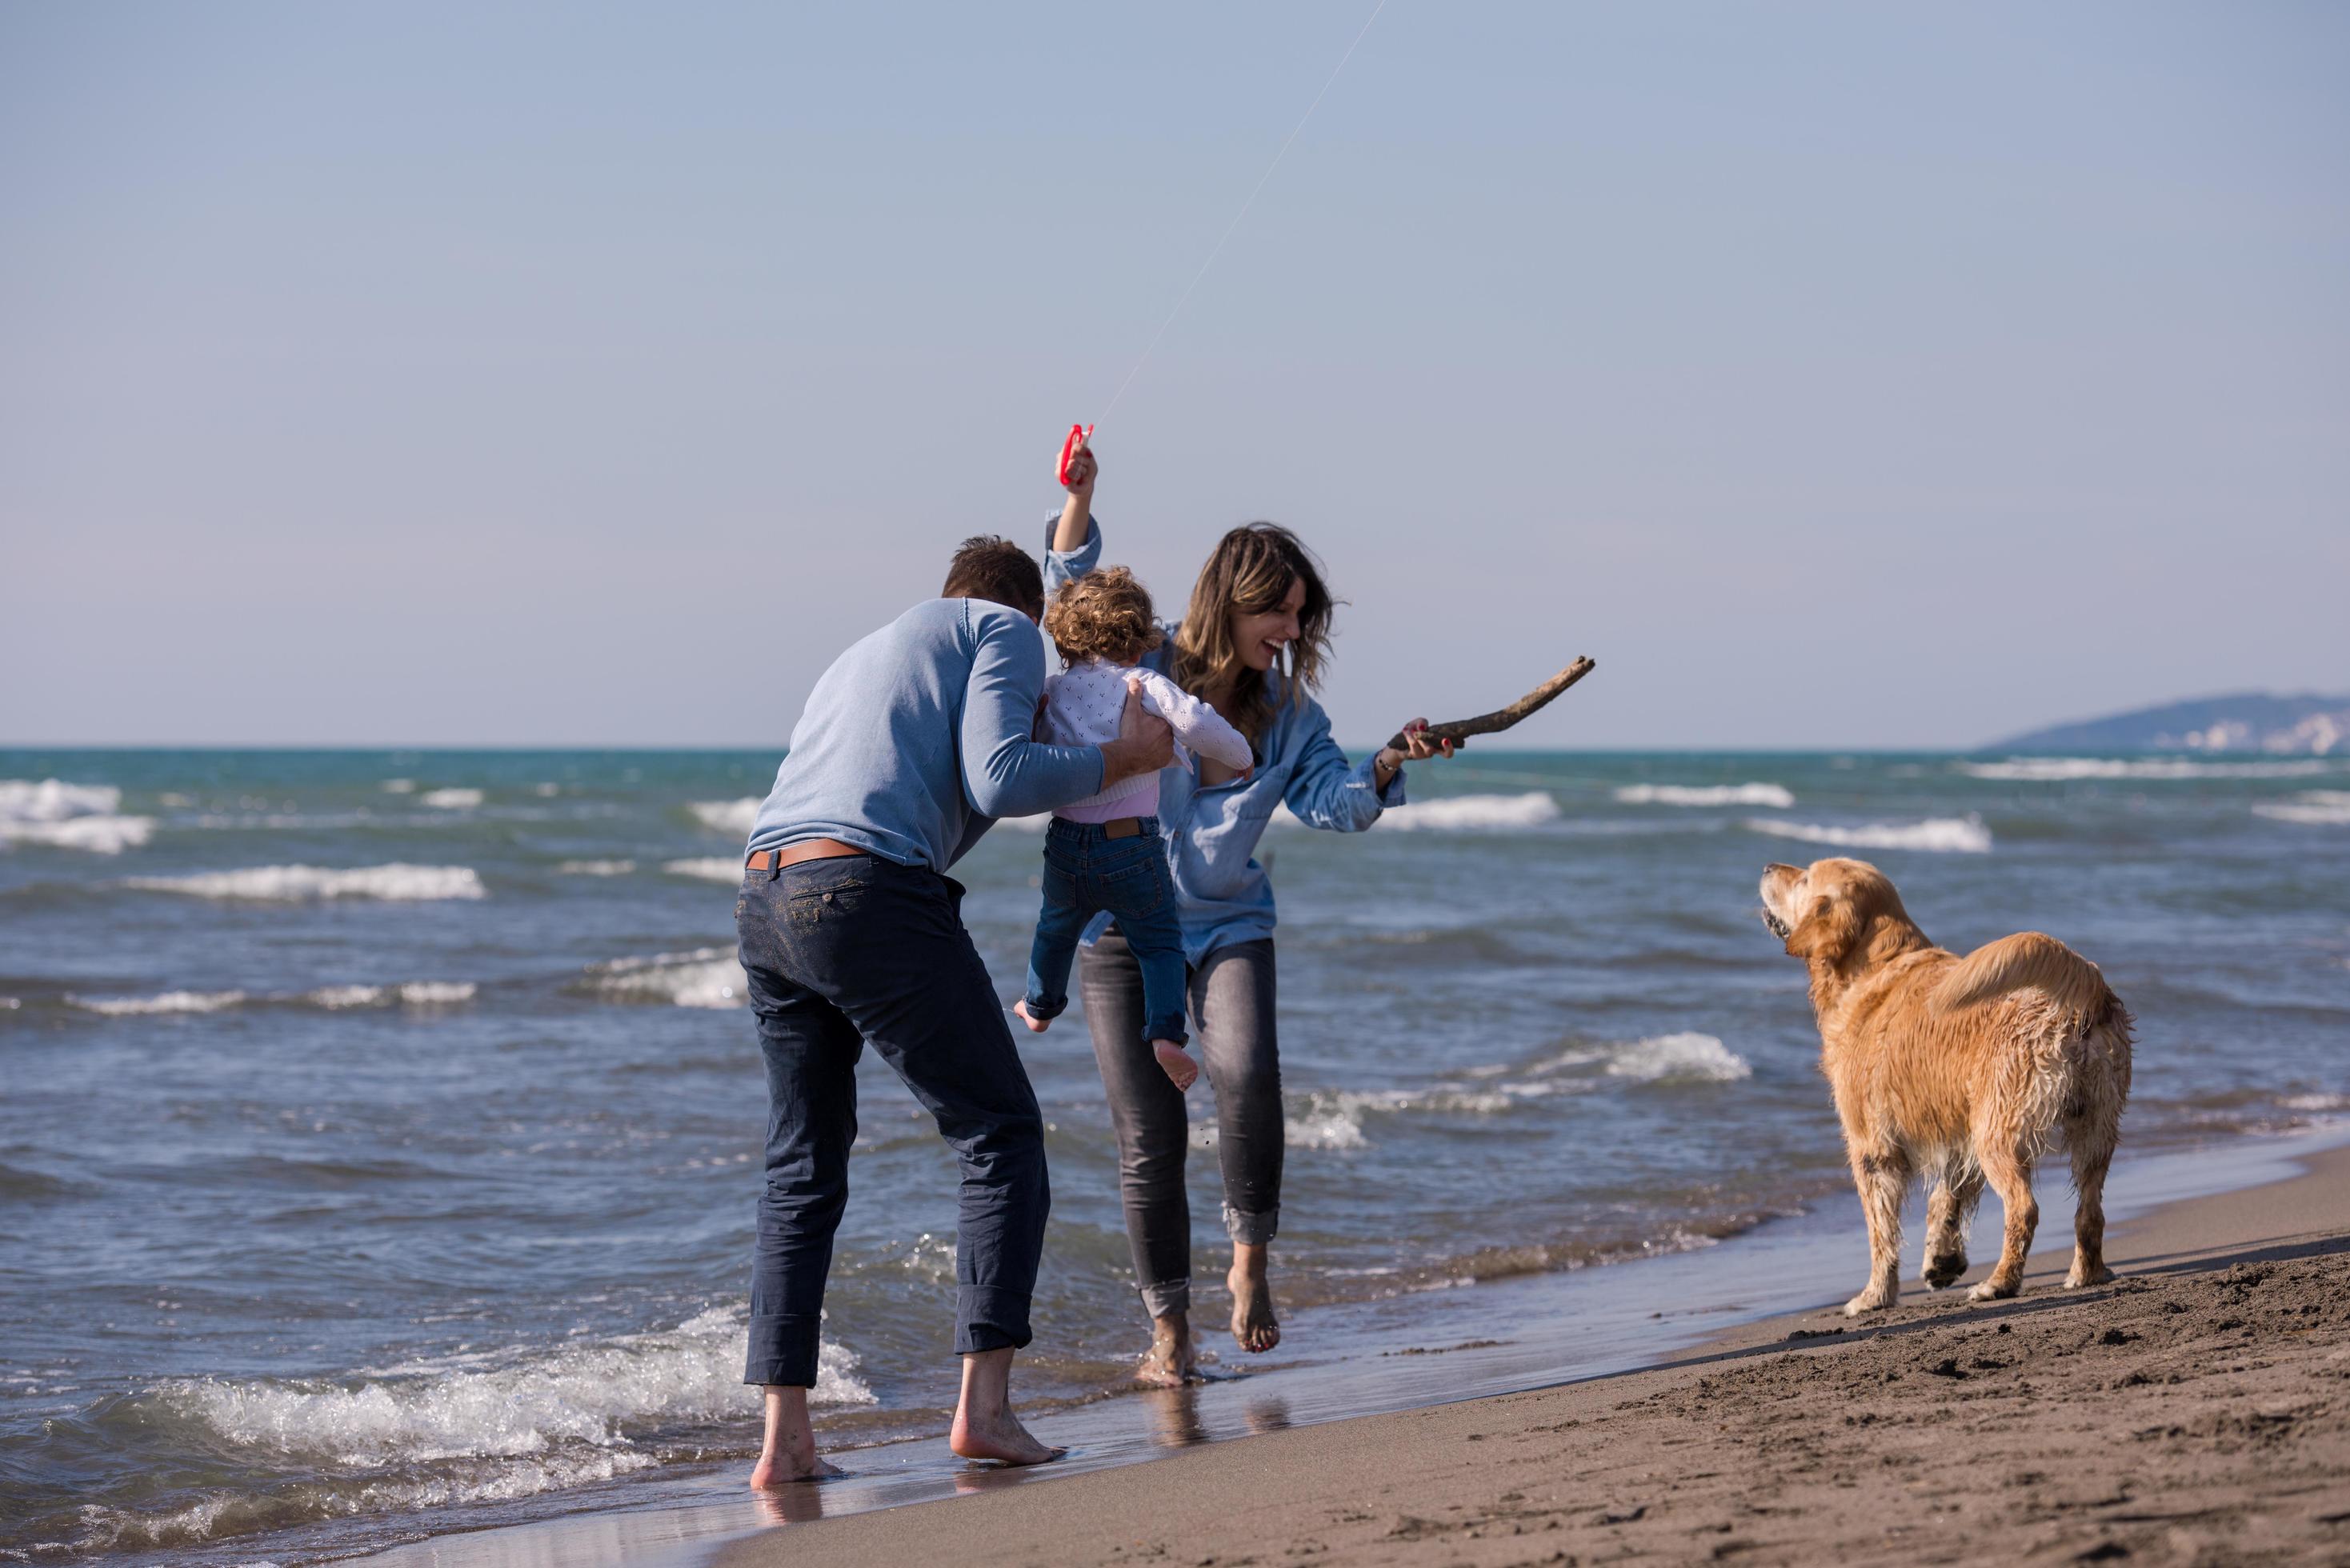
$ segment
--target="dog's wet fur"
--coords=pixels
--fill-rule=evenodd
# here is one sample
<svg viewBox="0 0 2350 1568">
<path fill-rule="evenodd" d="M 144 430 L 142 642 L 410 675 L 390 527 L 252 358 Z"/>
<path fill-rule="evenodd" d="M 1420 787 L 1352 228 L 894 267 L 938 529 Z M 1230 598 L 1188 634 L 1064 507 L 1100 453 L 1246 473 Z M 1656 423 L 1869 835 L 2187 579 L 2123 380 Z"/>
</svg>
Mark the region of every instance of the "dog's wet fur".
<svg viewBox="0 0 2350 1568">
<path fill-rule="evenodd" d="M 1827 1076 L 1867 1221 L 1871 1265 L 1868 1284 L 1845 1306 L 1847 1316 L 1881 1309 L 1898 1299 L 1901 1209 L 1912 1179 L 1932 1180 L 1922 1278 L 1934 1289 L 1952 1283 L 1967 1270 L 1966 1233 L 1985 1185 L 1997 1193 L 2006 1212 L 2002 1251 L 1993 1271 L 1969 1293 L 1978 1302 L 2016 1295 L 2038 1219 L 2031 1184 L 2034 1164 L 2061 1146 L 2069 1151 L 2077 1196 L 2074 1255 L 2067 1289 L 2111 1279 L 2103 1261 L 2103 1189 L 2131 1078 L 2132 1018 L 2095 966 L 2052 938 L 2033 931 L 2001 939 L 1961 958 L 1929 942 L 1883 872 L 1863 861 L 1831 857 L 1804 868 L 1772 864 L 1761 880 L 1763 924 L 1808 968 Z"/>
</svg>

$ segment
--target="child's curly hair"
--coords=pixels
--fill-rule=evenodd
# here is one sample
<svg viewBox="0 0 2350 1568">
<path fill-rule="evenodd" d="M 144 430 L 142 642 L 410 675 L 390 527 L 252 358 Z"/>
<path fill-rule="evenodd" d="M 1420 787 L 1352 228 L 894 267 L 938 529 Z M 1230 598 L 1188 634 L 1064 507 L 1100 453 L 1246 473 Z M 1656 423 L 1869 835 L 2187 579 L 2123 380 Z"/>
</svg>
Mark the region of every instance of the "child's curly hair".
<svg viewBox="0 0 2350 1568">
<path fill-rule="evenodd" d="M 1122 566 L 1100 569 L 1066 584 L 1055 596 L 1042 620 L 1066 665 L 1074 666 L 1087 659 L 1100 659 L 1116 665 L 1130 665 L 1161 644 L 1163 637 L 1156 623 L 1150 597 L 1130 570 Z"/>
</svg>

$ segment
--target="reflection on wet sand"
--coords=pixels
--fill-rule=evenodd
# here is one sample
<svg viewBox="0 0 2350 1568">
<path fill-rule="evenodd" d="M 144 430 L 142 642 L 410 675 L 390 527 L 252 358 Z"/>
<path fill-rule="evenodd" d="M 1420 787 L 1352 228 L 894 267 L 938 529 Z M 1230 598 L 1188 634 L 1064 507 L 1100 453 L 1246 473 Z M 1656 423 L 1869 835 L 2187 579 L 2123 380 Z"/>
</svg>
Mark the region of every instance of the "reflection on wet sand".
<svg viewBox="0 0 2350 1568">
<path fill-rule="evenodd" d="M 795 1481 L 782 1486 L 753 1490 L 752 1495 L 761 1523 L 771 1526 L 809 1523 L 824 1517 L 823 1481 Z"/>
</svg>

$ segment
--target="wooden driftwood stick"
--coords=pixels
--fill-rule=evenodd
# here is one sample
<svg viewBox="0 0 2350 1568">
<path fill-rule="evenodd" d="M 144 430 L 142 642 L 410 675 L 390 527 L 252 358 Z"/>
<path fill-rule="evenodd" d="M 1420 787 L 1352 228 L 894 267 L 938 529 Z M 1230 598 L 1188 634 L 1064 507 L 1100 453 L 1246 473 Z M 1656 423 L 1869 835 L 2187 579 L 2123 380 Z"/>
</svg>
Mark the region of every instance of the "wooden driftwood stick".
<svg viewBox="0 0 2350 1568">
<path fill-rule="evenodd" d="M 1505 731 L 1540 710 L 1596 667 L 1592 659 L 1584 656 L 1507 707 L 1472 718 L 1431 724 L 1419 733 L 1432 743 L 1447 740 L 1461 742 L 1471 736 Z M 1408 736 L 1399 731 L 1387 744 L 1399 751 L 1408 750 Z"/>
</svg>

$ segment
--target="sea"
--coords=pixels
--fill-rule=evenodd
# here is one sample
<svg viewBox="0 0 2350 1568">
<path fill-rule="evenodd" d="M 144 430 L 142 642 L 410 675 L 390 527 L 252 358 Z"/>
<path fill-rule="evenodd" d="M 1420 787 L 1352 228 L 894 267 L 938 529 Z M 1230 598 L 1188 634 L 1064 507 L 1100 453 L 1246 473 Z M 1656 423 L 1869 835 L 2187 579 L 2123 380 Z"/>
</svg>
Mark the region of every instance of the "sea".
<svg viewBox="0 0 2350 1568">
<path fill-rule="evenodd" d="M 0 765 L 0 1560 L 305 1564 L 499 1526 L 619 1510 L 664 1489 L 737 1483 L 758 1438 L 755 1394 L 740 1385 L 764 1085 L 731 930 L 742 841 L 778 758 L 773 752 L 12 751 Z M 2053 932 L 2100 964 L 2139 1023 L 2125 1152 L 2185 1160 L 2350 1115 L 2350 760 L 2324 757 L 1471 753 L 1412 769 L 1412 804 L 1355 836 L 1276 820 L 1262 848 L 1277 889 L 1287 1177 L 1275 1272 L 1288 1336 L 1273 1365 L 1342 1357 L 1347 1323 L 1438 1318 L 1529 1277 L 1603 1275 L 1627 1303 L 1684 1297 L 1713 1252 L 1849 1198 L 1800 968 L 1762 926 L 1755 886 L 1765 863 L 1856 855 L 1885 867 L 1931 938 L 1960 950 L 2022 929 Z M 844 1459 L 943 1432 L 953 1396 L 954 1164 L 914 1100 L 870 1053 L 814 1403 L 824 1442 Z M 1041 1431 L 1120 1397 L 1146 1337 L 1120 1220 L 1107 1113 L 1080 1017 L 1018 1039 L 1046 1117 L 1054 1205 L 1021 1405 Z M 1015 998 L 1039 894 L 1036 824 L 1002 824 L 959 866 L 966 918 L 1006 1004 Z M 1225 1309 L 1211 1100 L 1195 1087 L 1192 1186 L 1202 1327 Z M 1859 1284 L 1861 1243 L 1847 1225 L 1822 1303 Z M 1210 1370 L 1241 1386 L 1258 1372 L 1224 1339 Z"/>
</svg>

